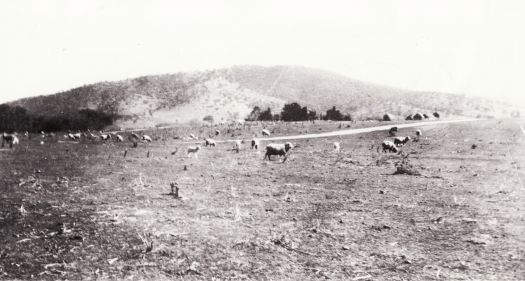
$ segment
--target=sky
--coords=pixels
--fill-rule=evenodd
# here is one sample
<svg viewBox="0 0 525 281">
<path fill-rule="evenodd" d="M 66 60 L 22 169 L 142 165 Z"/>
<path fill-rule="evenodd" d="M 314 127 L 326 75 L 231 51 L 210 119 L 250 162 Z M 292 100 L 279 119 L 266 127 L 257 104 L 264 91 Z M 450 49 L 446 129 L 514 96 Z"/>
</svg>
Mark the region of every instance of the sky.
<svg viewBox="0 0 525 281">
<path fill-rule="evenodd" d="M 50 94 L 91 83 L 118 80 L 146 75 L 213 69 L 239 65 L 297 65 L 333 71 L 352 78 L 404 89 L 455 93 L 504 100 L 525 106 L 525 74 L 525 1 L 484 0 L 427 0 L 297 1 L 274 0 L 256 1 L 245 0 L 189 1 L 99 1 L 22 1 L 0 1 L 0 103 L 30 96 Z"/>
</svg>

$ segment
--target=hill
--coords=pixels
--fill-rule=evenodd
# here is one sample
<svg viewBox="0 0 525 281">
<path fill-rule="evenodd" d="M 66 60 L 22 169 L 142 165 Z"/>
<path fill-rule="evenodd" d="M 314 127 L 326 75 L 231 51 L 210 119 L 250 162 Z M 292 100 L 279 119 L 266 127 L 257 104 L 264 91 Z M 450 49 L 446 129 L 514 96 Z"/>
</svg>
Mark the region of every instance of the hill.
<svg viewBox="0 0 525 281">
<path fill-rule="evenodd" d="M 263 108 L 270 107 L 274 113 L 279 113 L 284 104 L 290 102 L 297 102 L 319 112 L 323 112 L 335 105 L 345 113 L 349 113 L 357 119 L 376 118 L 387 112 L 394 114 L 400 118 L 416 111 L 438 111 L 448 115 L 477 116 L 490 116 L 509 115 L 510 106 L 500 103 L 459 95 L 401 90 L 356 80 L 327 71 L 294 66 L 276 66 L 272 67 L 250 66 L 235 66 L 230 68 L 197 72 L 147 76 L 113 82 L 103 82 L 83 86 L 56 94 L 22 99 L 9 104 L 24 107 L 28 112 L 49 115 L 60 113 L 76 112 L 80 109 L 91 109 L 119 115 L 118 125 L 133 127 L 154 126 L 160 124 L 199 121 L 206 115 L 212 115 L 216 121 L 245 118 L 255 105 Z"/>
</svg>

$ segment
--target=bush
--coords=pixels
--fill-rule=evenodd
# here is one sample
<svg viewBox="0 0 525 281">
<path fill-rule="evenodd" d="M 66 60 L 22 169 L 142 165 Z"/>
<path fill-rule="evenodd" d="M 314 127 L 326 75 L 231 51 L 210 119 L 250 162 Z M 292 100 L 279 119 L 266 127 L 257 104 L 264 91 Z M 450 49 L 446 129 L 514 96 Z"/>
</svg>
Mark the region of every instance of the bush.
<svg viewBox="0 0 525 281">
<path fill-rule="evenodd" d="M 82 109 L 77 112 L 67 113 L 62 113 L 55 115 L 39 115 L 28 113 L 23 107 L 4 105 L 0 105 L 0 131 L 30 131 L 34 132 L 45 131 L 85 130 L 90 129 L 98 130 L 113 124 L 118 115 L 114 114 L 109 114 L 101 111 L 89 109 Z"/>
</svg>

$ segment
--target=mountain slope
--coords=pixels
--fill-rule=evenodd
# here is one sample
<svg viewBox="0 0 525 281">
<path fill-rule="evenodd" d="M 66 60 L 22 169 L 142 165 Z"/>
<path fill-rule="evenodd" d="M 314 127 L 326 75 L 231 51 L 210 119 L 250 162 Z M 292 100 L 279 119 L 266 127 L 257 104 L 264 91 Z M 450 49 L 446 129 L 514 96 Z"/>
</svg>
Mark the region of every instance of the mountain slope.
<svg viewBox="0 0 525 281">
<path fill-rule="evenodd" d="M 463 115 L 467 116 L 504 114 L 507 109 L 506 105 L 458 95 L 408 91 L 357 81 L 331 72 L 295 66 L 277 66 L 271 67 L 249 66 L 235 66 L 230 68 L 207 71 L 141 77 L 113 82 L 103 82 L 84 86 L 52 95 L 21 99 L 10 104 L 25 107 L 29 112 L 47 115 L 75 111 L 85 108 L 96 109 L 121 115 L 119 124 L 127 126 L 152 126 L 162 123 L 186 122 L 194 120 L 200 120 L 207 115 L 212 115 L 216 121 L 245 118 L 256 104 L 262 108 L 270 107 L 277 114 L 286 102 L 297 102 L 321 113 L 334 106 L 358 118 L 369 118 L 379 116 L 386 112 L 401 116 L 417 111 L 427 112 L 436 110 L 449 115 Z"/>
</svg>

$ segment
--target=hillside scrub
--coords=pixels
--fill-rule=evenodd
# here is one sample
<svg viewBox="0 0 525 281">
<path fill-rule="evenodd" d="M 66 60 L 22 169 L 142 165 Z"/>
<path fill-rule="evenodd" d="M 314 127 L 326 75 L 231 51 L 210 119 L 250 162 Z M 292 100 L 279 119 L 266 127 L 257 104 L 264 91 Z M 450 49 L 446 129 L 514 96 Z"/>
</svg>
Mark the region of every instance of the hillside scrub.
<svg viewBox="0 0 525 281">
<path fill-rule="evenodd" d="M 82 109 L 76 112 L 65 113 L 61 113 L 53 115 L 40 115 L 28 113 L 27 110 L 19 106 L 10 106 L 5 104 L 0 106 L 0 131 L 6 131 L 10 132 L 17 131 L 30 131 L 32 132 L 47 131 L 85 130 L 90 129 L 98 130 L 111 125 L 119 117 L 117 115 L 96 110 L 86 109 Z"/>
</svg>

